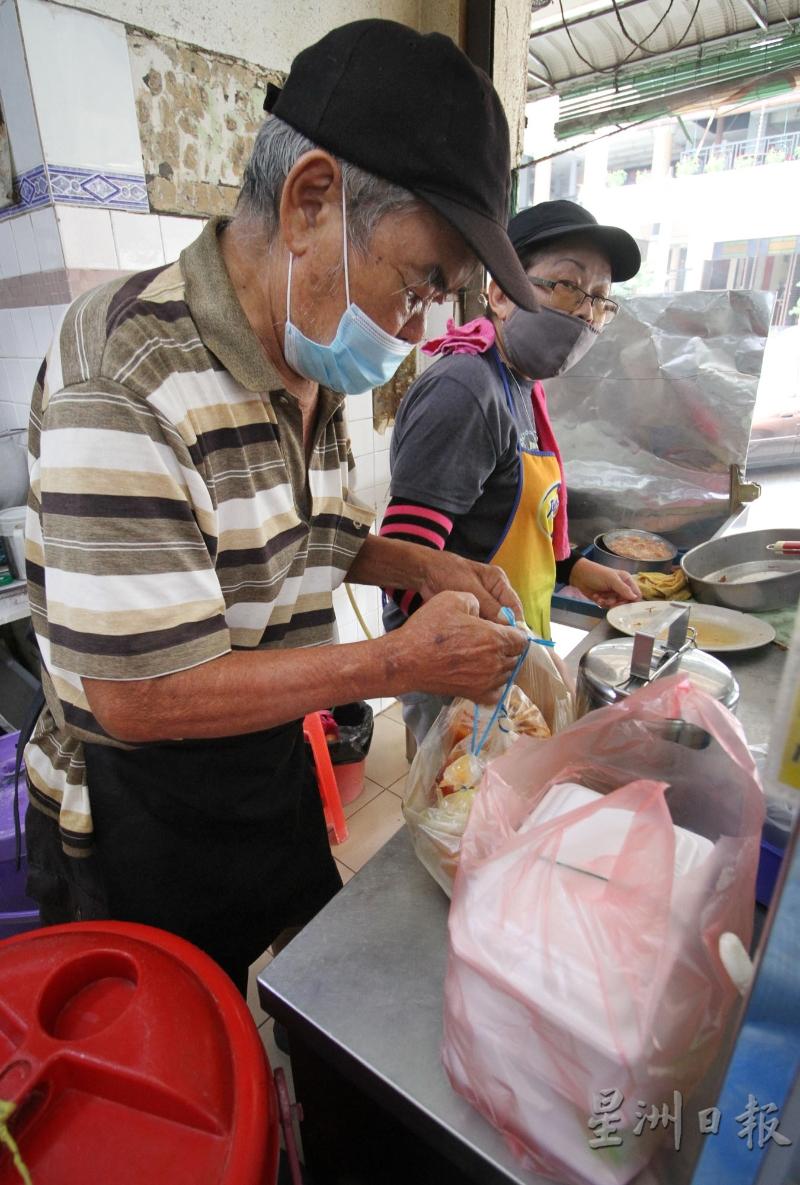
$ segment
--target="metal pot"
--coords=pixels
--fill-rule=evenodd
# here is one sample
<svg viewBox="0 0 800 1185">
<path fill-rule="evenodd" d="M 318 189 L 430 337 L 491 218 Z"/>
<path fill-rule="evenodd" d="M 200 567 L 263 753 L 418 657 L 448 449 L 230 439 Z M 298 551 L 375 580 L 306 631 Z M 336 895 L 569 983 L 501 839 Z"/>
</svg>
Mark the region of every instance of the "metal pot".
<svg viewBox="0 0 800 1185">
<path fill-rule="evenodd" d="M 596 536 L 588 558 L 609 567 L 633 573 L 649 571 L 671 572 L 675 564 L 677 549 L 666 539 L 653 533 L 632 528 L 628 529 L 622 528 L 614 531 L 607 531 Z M 671 557 L 662 560 L 636 559 L 621 556 L 610 550 L 609 543 L 617 535 L 633 535 L 649 541 L 657 541 L 671 548 Z"/>
<path fill-rule="evenodd" d="M 25 502 L 28 488 L 27 443 L 27 432 L 23 429 L 11 429 L 0 432 L 0 509 L 17 506 Z"/>
<path fill-rule="evenodd" d="M 588 711 L 622 702 L 631 693 L 630 680 L 635 638 L 621 638 L 599 643 L 582 656 L 577 674 L 576 707 L 578 716 L 584 716 Z M 696 649 L 689 649 L 678 655 L 670 668 L 670 673 L 686 674 L 695 685 L 722 702 L 728 709 L 735 710 L 739 697 L 739 686 L 730 669 L 712 655 Z M 672 656 L 666 645 L 656 642 L 653 648 L 653 659 L 656 669 Z"/>
<path fill-rule="evenodd" d="M 800 596 L 800 563 L 797 557 L 778 557 L 766 550 L 767 544 L 783 540 L 800 539 L 800 529 L 783 528 L 736 533 L 701 544 L 687 552 L 680 564 L 698 601 L 746 612 L 758 612 L 795 606 Z M 760 565 L 764 572 L 760 579 L 756 565 Z"/>
</svg>

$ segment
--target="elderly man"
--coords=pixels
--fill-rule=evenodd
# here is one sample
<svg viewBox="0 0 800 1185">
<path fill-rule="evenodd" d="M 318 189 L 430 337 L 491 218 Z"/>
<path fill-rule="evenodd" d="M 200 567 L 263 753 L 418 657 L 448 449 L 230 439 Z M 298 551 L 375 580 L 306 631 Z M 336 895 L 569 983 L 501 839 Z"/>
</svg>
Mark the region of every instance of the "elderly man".
<svg viewBox="0 0 800 1185">
<path fill-rule="evenodd" d="M 531 290 L 504 231 L 509 168 L 507 127 L 492 85 L 448 39 L 382 21 L 363 21 L 335 30 L 298 56 L 256 143 L 234 219 L 213 219 L 177 263 L 110 283 L 76 300 L 67 313 L 34 392 L 30 437 L 32 460 L 27 555 L 32 615 L 42 654 L 47 703 L 25 752 L 32 803 L 26 820 L 31 887 L 46 922 L 104 915 L 162 926 L 204 947 L 244 988 L 248 965 L 284 928 L 305 923 L 340 887 L 302 734 L 303 715 L 331 704 L 415 690 L 489 698 L 504 683 L 522 647 L 522 634 L 495 622 L 501 606 L 520 607 L 500 570 L 369 534 L 370 516 L 349 493 L 350 455 L 343 412 L 344 396 L 386 381 L 424 332 L 426 308 L 463 284 L 480 257 L 516 304 L 531 303 Z M 333 647 L 332 589 L 344 580 L 418 589 L 427 603 L 404 628 L 376 641 Z"/>
</svg>

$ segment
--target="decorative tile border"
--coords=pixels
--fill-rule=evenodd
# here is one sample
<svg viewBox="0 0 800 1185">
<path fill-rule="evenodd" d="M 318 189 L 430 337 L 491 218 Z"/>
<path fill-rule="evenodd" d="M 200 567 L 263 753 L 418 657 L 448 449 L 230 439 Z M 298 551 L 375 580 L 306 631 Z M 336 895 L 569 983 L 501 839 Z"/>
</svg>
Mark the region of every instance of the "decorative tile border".
<svg viewBox="0 0 800 1185">
<path fill-rule="evenodd" d="M 51 198 L 45 166 L 41 165 L 14 177 L 14 191 L 19 194 L 19 201 L 13 205 L 7 206 L 0 209 L 0 221 L 32 210 L 51 203 Z"/>
<path fill-rule="evenodd" d="M 149 213 L 150 208 L 144 175 L 122 174 L 69 166 L 42 165 L 14 177 L 15 189 L 20 199 L 16 204 L 0 209 L 0 221 L 13 217 L 54 202 L 105 209 Z"/>
<path fill-rule="evenodd" d="M 61 203 L 146 213 L 150 210 L 145 179 L 144 175 L 135 175 L 103 172 L 96 170 L 75 167 L 47 165 L 52 201 Z"/>
</svg>

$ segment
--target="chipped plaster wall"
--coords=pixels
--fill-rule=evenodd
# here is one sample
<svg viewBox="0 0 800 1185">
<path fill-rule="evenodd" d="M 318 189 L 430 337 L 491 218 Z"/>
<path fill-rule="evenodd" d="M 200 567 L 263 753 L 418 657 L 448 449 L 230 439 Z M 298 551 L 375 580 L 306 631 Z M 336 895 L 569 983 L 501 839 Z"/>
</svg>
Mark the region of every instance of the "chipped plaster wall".
<svg viewBox="0 0 800 1185">
<path fill-rule="evenodd" d="M 280 82 L 282 76 L 172 39 L 130 30 L 128 40 L 144 168 L 152 211 L 203 216 L 232 211 L 253 140 L 263 118 L 263 99 L 266 81 Z"/>
<path fill-rule="evenodd" d="M 203 216 L 231 212 L 254 137 L 263 118 L 262 101 L 267 81 L 279 81 L 297 50 L 338 23 L 366 15 L 390 17 L 427 31 L 442 31 L 459 40 L 460 0 L 339 0 L 322 4 L 307 0 L 275 4 L 258 9 L 235 0 L 222 11 L 199 0 L 171 0 L 157 5 L 148 0 L 97 0 L 87 7 L 128 24 L 128 42 L 144 166 L 151 209 L 159 213 Z"/>
<path fill-rule="evenodd" d="M 520 162 L 523 152 L 524 122 L 527 78 L 527 60 L 530 19 L 530 0 L 496 0 L 495 13 L 493 82 L 504 104 L 509 125 L 512 167 Z"/>
<path fill-rule="evenodd" d="M 287 71 L 295 54 L 331 29 L 349 21 L 370 17 L 393 19 L 425 31 L 438 30 L 457 37 L 457 0 L 274 0 L 255 4 L 250 0 L 229 0 L 225 5 L 216 0 L 59 0 L 64 5 L 93 12 L 136 27 L 273 69 Z"/>
</svg>

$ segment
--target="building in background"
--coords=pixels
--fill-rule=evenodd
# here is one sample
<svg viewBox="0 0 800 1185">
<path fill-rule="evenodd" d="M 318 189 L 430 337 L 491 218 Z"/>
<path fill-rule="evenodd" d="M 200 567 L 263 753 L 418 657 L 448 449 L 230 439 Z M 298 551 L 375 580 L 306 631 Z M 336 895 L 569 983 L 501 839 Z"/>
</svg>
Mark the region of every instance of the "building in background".
<svg viewBox="0 0 800 1185">
<path fill-rule="evenodd" d="M 588 139 L 557 140 L 553 129 L 560 112 L 557 96 L 528 104 L 524 159 L 541 162 L 522 169 L 518 189 L 521 205 L 552 198 L 567 198 L 584 204 L 601 221 L 624 226 L 638 239 L 644 264 L 637 278 L 620 288 L 621 293 L 656 294 L 701 289 L 758 289 L 774 293 L 772 323 L 759 390 L 750 462 L 800 459 L 800 121 L 800 87 L 765 101 L 723 106 L 657 119 L 623 131 L 601 130 Z"/>
</svg>

